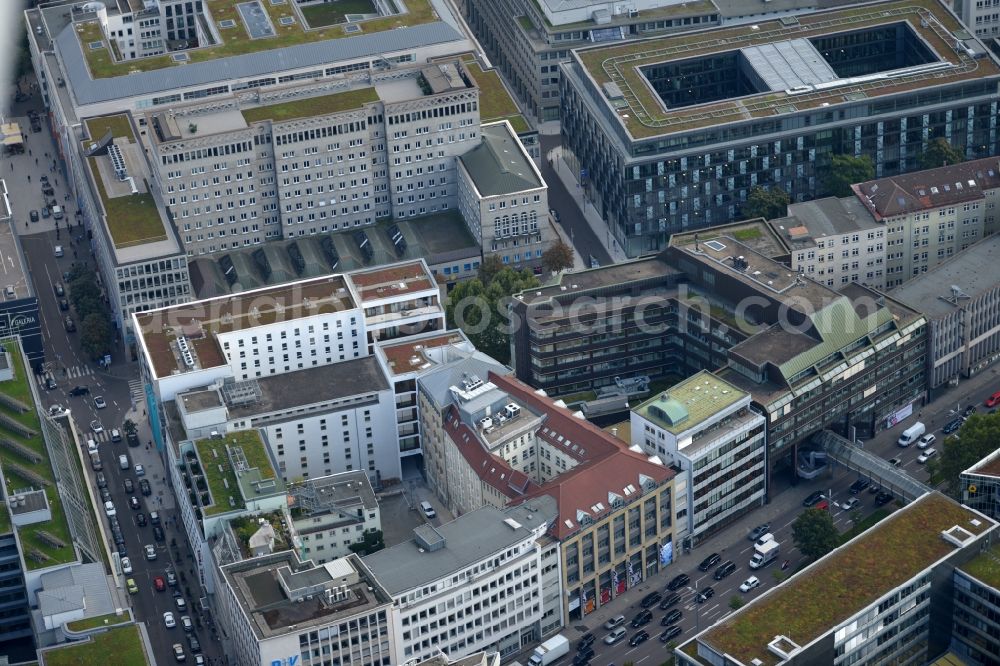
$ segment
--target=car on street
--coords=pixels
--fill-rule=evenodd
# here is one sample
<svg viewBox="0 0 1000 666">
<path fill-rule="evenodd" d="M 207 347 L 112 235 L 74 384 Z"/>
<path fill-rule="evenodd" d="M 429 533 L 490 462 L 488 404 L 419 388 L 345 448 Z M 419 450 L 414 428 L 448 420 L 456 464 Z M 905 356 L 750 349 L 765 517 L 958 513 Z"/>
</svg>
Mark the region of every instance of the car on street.
<svg viewBox="0 0 1000 666">
<path fill-rule="evenodd" d="M 664 643 L 666 643 L 672 640 L 681 634 L 683 630 L 680 626 L 674 625 L 666 628 L 659 636 L 659 640 Z"/>
<path fill-rule="evenodd" d="M 65 298 L 60 298 L 58 301 L 59 309 L 62 311 L 68 311 L 70 307 L 69 301 Z"/>
<path fill-rule="evenodd" d="M 748 592 L 753 589 L 760 586 L 760 580 L 755 576 L 751 576 L 747 579 L 740 585 L 739 590 L 744 593 Z"/>
<path fill-rule="evenodd" d="M 165 572 L 168 586 L 175 587 L 177 584 L 177 578 L 175 573 L 172 570 L 168 569 Z"/>
<path fill-rule="evenodd" d="M 90 427 L 93 432 L 97 434 L 104 432 L 103 426 L 99 420 L 94 420 L 90 422 Z"/>
<path fill-rule="evenodd" d="M 200 643 L 195 634 L 192 633 L 187 635 L 188 644 L 192 652 L 196 653 L 201 651 Z"/>
<path fill-rule="evenodd" d="M 686 574 L 682 573 L 674 577 L 668 584 L 666 588 L 669 591 L 673 592 L 688 584 L 690 577 Z"/>
<path fill-rule="evenodd" d="M 713 553 L 708 556 L 698 565 L 698 569 L 703 572 L 707 571 L 714 566 L 718 564 L 721 560 L 721 556 L 717 553 Z"/>
<path fill-rule="evenodd" d="M 681 595 L 678 593 L 672 593 L 661 601 L 658 606 L 660 610 L 666 610 L 673 606 L 677 604 L 681 601 Z"/>
<path fill-rule="evenodd" d="M 147 544 L 144 548 L 147 561 L 152 561 L 156 560 L 157 556 L 155 546 L 151 544 Z"/>
<path fill-rule="evenodd" d="M 115 506 L 112 501 L 106 501 L 104 506 L 106 514 L 109 518 L 116 515 L 116 510 Z"/>
<path fill-rule="evenodd" d="M 858 497 L 852 497 L 839 505 L 842 510 L 846 511 L 850 511 L 860 505 L 861 501 Z"/>
<path fill-rule="evenodd" d="M 614 629 L 624 624 L 625 620 L 625 615 L 618 615 L 611 618 L 604 623 L 604 628 L 609 630 Z"/>
<path fill-rule="evenodd" d="M 29 214 L 30 220 L 32 222 L 38 222 L 40 218 L 39 219 L 39 214 L 37 210 L 31 210 Z"/>
<path fill-rule="evenodd" d="M 137 511 L 141 509 L 141 504 L 139 500 L 134 496 L 130 496 L 129 501 L 130 508 Z"/>
<path fill-rule="evenodd" d="M 175 597 L 175 604 L 179 612 L 184 612 L 187 608 L 186 602 L 183 597 Z"/>
<path fill-rule="evenodd" d="M 807 507 L 811 507 L 815 505 L 825 498 L 824 494 L 820 491 L 815 491 L 805 498 L 802 503 L 802 506 Z"/>
<path fill-rule="evenodd" d="M 698 603 L 705 603 L 706 601 L 714 596 L 714 589 L 710 586 L 703 589 L 697 598 Z"/>
<path fill-rule="evenodd" d="M 962 425 L 964 421 L 961 417 L 951 419 L 942 429 L 943 434 L 951 434 L 957 431 Z"/>
<path fill-rule="evenodd" d="M 1000 390 L 987 397 L 984 403 L 984 407 L 990 408 L 997 407 L 1000 403 Z"/>
<path fill-rule="evenodd" d="M 893 458 L 892 458 L 887 461 L 890 465 L 894 467 L 898 467 L 902 465 L 902 461 L 899 457 L 895 457 Z"/>
<path fill-rule="evenodd" d="M 629 640 L 629 644 L 631 647 L 635 647 L 643 643 L 649 639 L 649 633 L 644 630 L 638 632 Z"/>
<path fill-rule="evenodd" d="M 186 659 L 186 655 L 184 651 L 183 646 L 179 643 L 175 643 L 172 647 L 174 657 L 177 662 L 184 662 Z"/>
<path fill-rule="evenodd" d="M 578 651 L 582 651 L 585 649 L 590 647 L 596 640 L 596 636 L 592 633 L 588 632 L 581 637 L 578 642 L 577 647 Z"/>
<path fill-rule="evenodd" d="M 674 609 L 664 615 L 660 622 L 660 626 L 667 626 L 679 622 L 683 616 L 682 610 L 678 609 Z"/>
<path fill-rule="evenodd" d="M 595 655 L 595 650 L 591 647 L 585 647 L 574 655 L 572 662 L 573 666 L 587 666 Z"/>
<path fill-rule="evenodd" d="M 963 413 L 963 417 L 967 418 L 976 413 L 978 408 L 975 404 L 970 404 L 964 409 Z"/>
<path fill-rule="evenodd" d="M 658 603 L 662 599 L 662 595 L 658 592 L 653 592 L 646 595 L 642 600 L 640 605 L 644 609 L 650 608 Z"/>
<path fill-rule="evenodd" d="M 135 517 L 137 526 L 144 527 L 147 523 L 147 519 L 145 514 L 141 512 L 138 512 Z"/>
<path fill-rule="evenodd" d="M 925 463 L 937 453 L 935 448 L 929 448 L 919 455 L 916 462 L 923 464 Z"/>
<path fill-rule="evenodd" d="M 76 331 L 76 326 L 74 320 L 68 315 L 64 317 L 63 325 L 66 331 L 71 333 Z"/>
<path fill-rule="evenodd" d="M 650 622 L 652 618 L 652 612 L 647 608 L 638 613 L 631 622 L 631 626 L 634 628 L 642 627 Z"/>
<path fill-rule="evenodd" d="M 166 590 L 166 585 L 165 581 L 163 577 L 158 575 L 153 578 L 154 587 L 158 592 L 162 592 Z"/>
<path fill-rule="evenodd" d="M 182 627 L 185 632 L 190 632 L 194 630 L 193 624 L 189 616 L 183 615 L 180 620 Z"/>
<path fill-rule="evenodd" d="M 929 433 L 922 436 L 918 441 L 916 446 L 920 449 L 925 449 L 927 448 L 936 441 L 936 437 L 933 433 Z"/>
<path fill-rule="evenodd" d="M 131 563 L 128 557 L 123 557 L 125 558 L 121 558 L 121 566 L 123 574 L 131 574 L 133 571 Z"/>
<path fill-rule="evenodd" d="M 137 477 L 142 477 L 146 474 L 142 464 L 134 464 L 134 470 Z"/>
<path fill-rule="evenodd" d="M 140 591 L 134 579 L 129 577 L 126 581 L 127 591 L 128 589 L 129 594 L 136 594 Z"/>
<path fill-rule="evenodd" d="M 718 581 L 730 575 L 736 571 L 736 564 L 731 560 L 724 563 L 718 567 L 713 576 L 714 579 Z"/>
<path fill-rule="evenodd" d="M 149 483 L 147 479 L 140 479 L 139 483 L 140 487 L 140 491 L 142 495 L 147 496 L 151 496 L 151 488 Z"/>
<path fill-rule="evenodd" d="M 766 534 L 770 531 L 770 527 L 769 523 L 764 523 L 754 528 L 748 535 L 748 540 L 755 541 L 765 534 Z"/>
<path fill-rule="evenodd" d="M 882 506 L 892 501 L 893 497 L 892 493 L 887 492 L 883 491 L 876 495 L 874 502 L 874 506 L 878 507 Z"/>
<path fill-rule="evenodd" d="M 167 611 L 163 613 L 163 618 L 166 628 L 173 628 L 177 625 L 173 614 L 171 611 Z"/>
<path fill-rule="evenodd" d="M 858 494 L 866 489 L 871 483 L 869 479 L 863 478 L 859 478 L 850 485 L 849 492 L 853 495 Z"/>
<path fill-rule="evenodd" d="M 97 409 L 104 409 L 108 406 L 103 396 L 96 396 L 94 399 L 94 404 Z"/>
<path fill-rule="evenodd" d="M 117 443 L 122 441 L 122 436 L 120 430 L 115 428 L 110 431 L 110 438 L 113 443 Z"/>
<path fill-rule="evenodd" d="M 131 478 L 125 478 L 123 482 L 123 486 L 126 493 L 131 494 L 134 492 L 134 483 Z"/>
<path fill-rule="evenodd" d="M 60 258 L 64 256 L 64 251 L 62 245 L 55 245 L 53 249 L 54 255 L 56 258 Z M 43 207 L 42 211 L 43 217 L 48 217 L 47 212 L 48 214 L 48 209 Z"/>
<path fill-rule="evenodd" d="M 69 391 L 69 395 L 72 397 L 77 397 L 86 395 L 90 393 L 90 389 L 85 386 L 76 386 Z"/>
</svg>

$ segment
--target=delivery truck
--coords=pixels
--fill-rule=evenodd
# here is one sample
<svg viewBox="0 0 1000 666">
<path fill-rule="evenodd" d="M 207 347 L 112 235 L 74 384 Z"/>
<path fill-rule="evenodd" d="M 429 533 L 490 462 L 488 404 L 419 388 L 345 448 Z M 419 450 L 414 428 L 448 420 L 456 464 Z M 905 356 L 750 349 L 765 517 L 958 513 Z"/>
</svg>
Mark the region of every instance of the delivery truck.
<svg viewBox="0 0 1000 666">
<path fill-rule="evenodd" d="M 773 539 L 762 543 L 755 544 L 755 551 L 749 564 L 750 568 L 755 570 L 761 568 L 774 561 L 779 555 L 780 550 L 779 543 Z"/>
<path fill-rule="evenodd" d="M 529 666 L 548 666 L 569 652 L 570 644 L 567 638 L 559 634 L 549 639 L 536 648 L 529 660 Z"/>
</svg>

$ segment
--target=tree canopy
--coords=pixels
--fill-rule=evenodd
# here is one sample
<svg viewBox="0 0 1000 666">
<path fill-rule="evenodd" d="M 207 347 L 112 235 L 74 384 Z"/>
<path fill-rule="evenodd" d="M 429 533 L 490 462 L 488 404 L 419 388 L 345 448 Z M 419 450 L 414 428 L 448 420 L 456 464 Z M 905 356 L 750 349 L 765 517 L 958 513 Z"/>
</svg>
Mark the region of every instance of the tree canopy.
<svg viewBox="0 0 1000 666">
<path fill-rule="evenodd" d="M 542 255 L 542 262 L 547 271 L 556 272 L 567 269 L 572 267 L 574 263 L 574 249 L 563 240 L 559 239 L 548 248 Z"/>
<path fill-rule="evenodd" d="M 947 437 L 942 445 L 938 456 L 929 460 L 927 466 L 932 484 L 936 485 L 944 482 L 948 493 L 957 498 L 961 492 L 960 473 L 1000 447 L 1000 414 L 982 415 L 974 414 L 963 424 L 958 432 L 959 437 Z"/>
<path fill-rule="evenodd" d="M 512 295 L 523 290 L 539 286 L 539 282 L 530 271 L 505 268 L 492 274 L 487 283 L 478 278 L 460 282 L 449 294 L 446 311 L 449 328 L 461 328 L 475 345 L 478 350 L 491 356 L 499 362 L 506 364 L 510 362 L 510 322 L 507 310 L 508 301 Z M 485 275 L 481 269 L 480 276 Z"/>
<path fill-rule="evenodd" d="M 929 143 L 928 148 L 919 156 L 919 164 L 921 169 L 930 169 L 960 163 L 964 161 L 965 157 L 961 150 L 954 147 L 943 137 L 939 137 L 934 139 Z"/>
<path fill-rule="evenodd" d="M 88 315 L 83 319 L 80 330 L 81 334 L 80 339 L 81 349 L 92 359 L 98 359 L 111 350 L 113 332 L 107 317 L 102 313 L 93 313 Z"/>
<path fill-rule="evenodd" d="M 822 557 L 839 545 L 839 534 L 833 522 L 832 516 L 828 510 L 812 508 L 802 512 L 793 524 L 793 540 L 795 544 L 803 554 L 814 560 Z"/>
<path fill-rule="evenodd" d="M 826 190 L 828 195 L 838 197 L 846 197 L 852 195 L 851 185 L 871 180 L 875 177 L 875 171 L 871 159 L 866 155 L 856 157 L 849 155 L 833 155 L 829 169 L 824 181 Z"/>
<path fill-rule="evenodd" d="M 755 186 L 751 191 L 741 209 L 743 218 L 748 219 L 761 217 L 768 220 L 780 218 L 787 215 L 787 207 L 790 202 L 790 196 L 780 188 L 774 188 L 766 189 L 761 186 Z"/>
</svg>

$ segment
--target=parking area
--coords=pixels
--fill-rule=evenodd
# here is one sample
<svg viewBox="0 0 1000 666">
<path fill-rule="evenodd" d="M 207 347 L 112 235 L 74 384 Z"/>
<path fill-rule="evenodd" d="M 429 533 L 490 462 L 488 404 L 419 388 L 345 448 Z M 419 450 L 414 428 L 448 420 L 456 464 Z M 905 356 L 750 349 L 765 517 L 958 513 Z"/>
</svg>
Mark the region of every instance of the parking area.
<svg viewBox="0 0 1000 666">
<path fill-rule="evenodd" d="M 378 497 L 384 542 L 389 547 L 413 538 L 413 529 L 421 524 L 428 523 L 439 525 L 451 521 L 454 517 L 439 501 L 421 479 L 406 480 L 402 487 Z M 418 506 L 425 501 L 431 504 L 436 514 L 433 519 L 428 520 Z"/>
</svg>

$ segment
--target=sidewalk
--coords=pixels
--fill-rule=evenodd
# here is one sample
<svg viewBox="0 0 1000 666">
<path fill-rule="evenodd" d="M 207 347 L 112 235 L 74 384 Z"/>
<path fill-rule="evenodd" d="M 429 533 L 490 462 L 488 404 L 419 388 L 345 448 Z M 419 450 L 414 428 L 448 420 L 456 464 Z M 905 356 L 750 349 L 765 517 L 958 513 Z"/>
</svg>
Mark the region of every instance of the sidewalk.
<svg viewBox="0 0 1000 666">
<path fill-rule="evenodd" d="M 134 464 L 142 464 L 146 471 L 146 476 L 152 487 L 153 494 L 149 502 L 149 508 L 160 512 L 171 511 L 175 508 L 175 496 L 166 479 L 163 460 L 154 444 L 148 444 L 153 439 L 150 426 L 146 414 L 146 406 L 145 401 L 140 399 L 124 415 L 124 419 L 130 419 L 136 423 L 140 446 L 133 448 L 129 448 L 128 453 Z"/>
<path fill-rule="evenodd" d="M 554 171 L 563 183 L 568 192 L 577 194 L 573 198 L 578 210 L 583 218 L 591 228 L 601 243 L 606 249 L 616 264 L 629 260 L 625 253 L 611 236 L 607 225 L 594 206 L 584 199 L 576 176 L 567 164 L 563 162 L 561 155 L 561 148 L 553 148 L 543 157 L 551 162 Z"/>
</svg>

